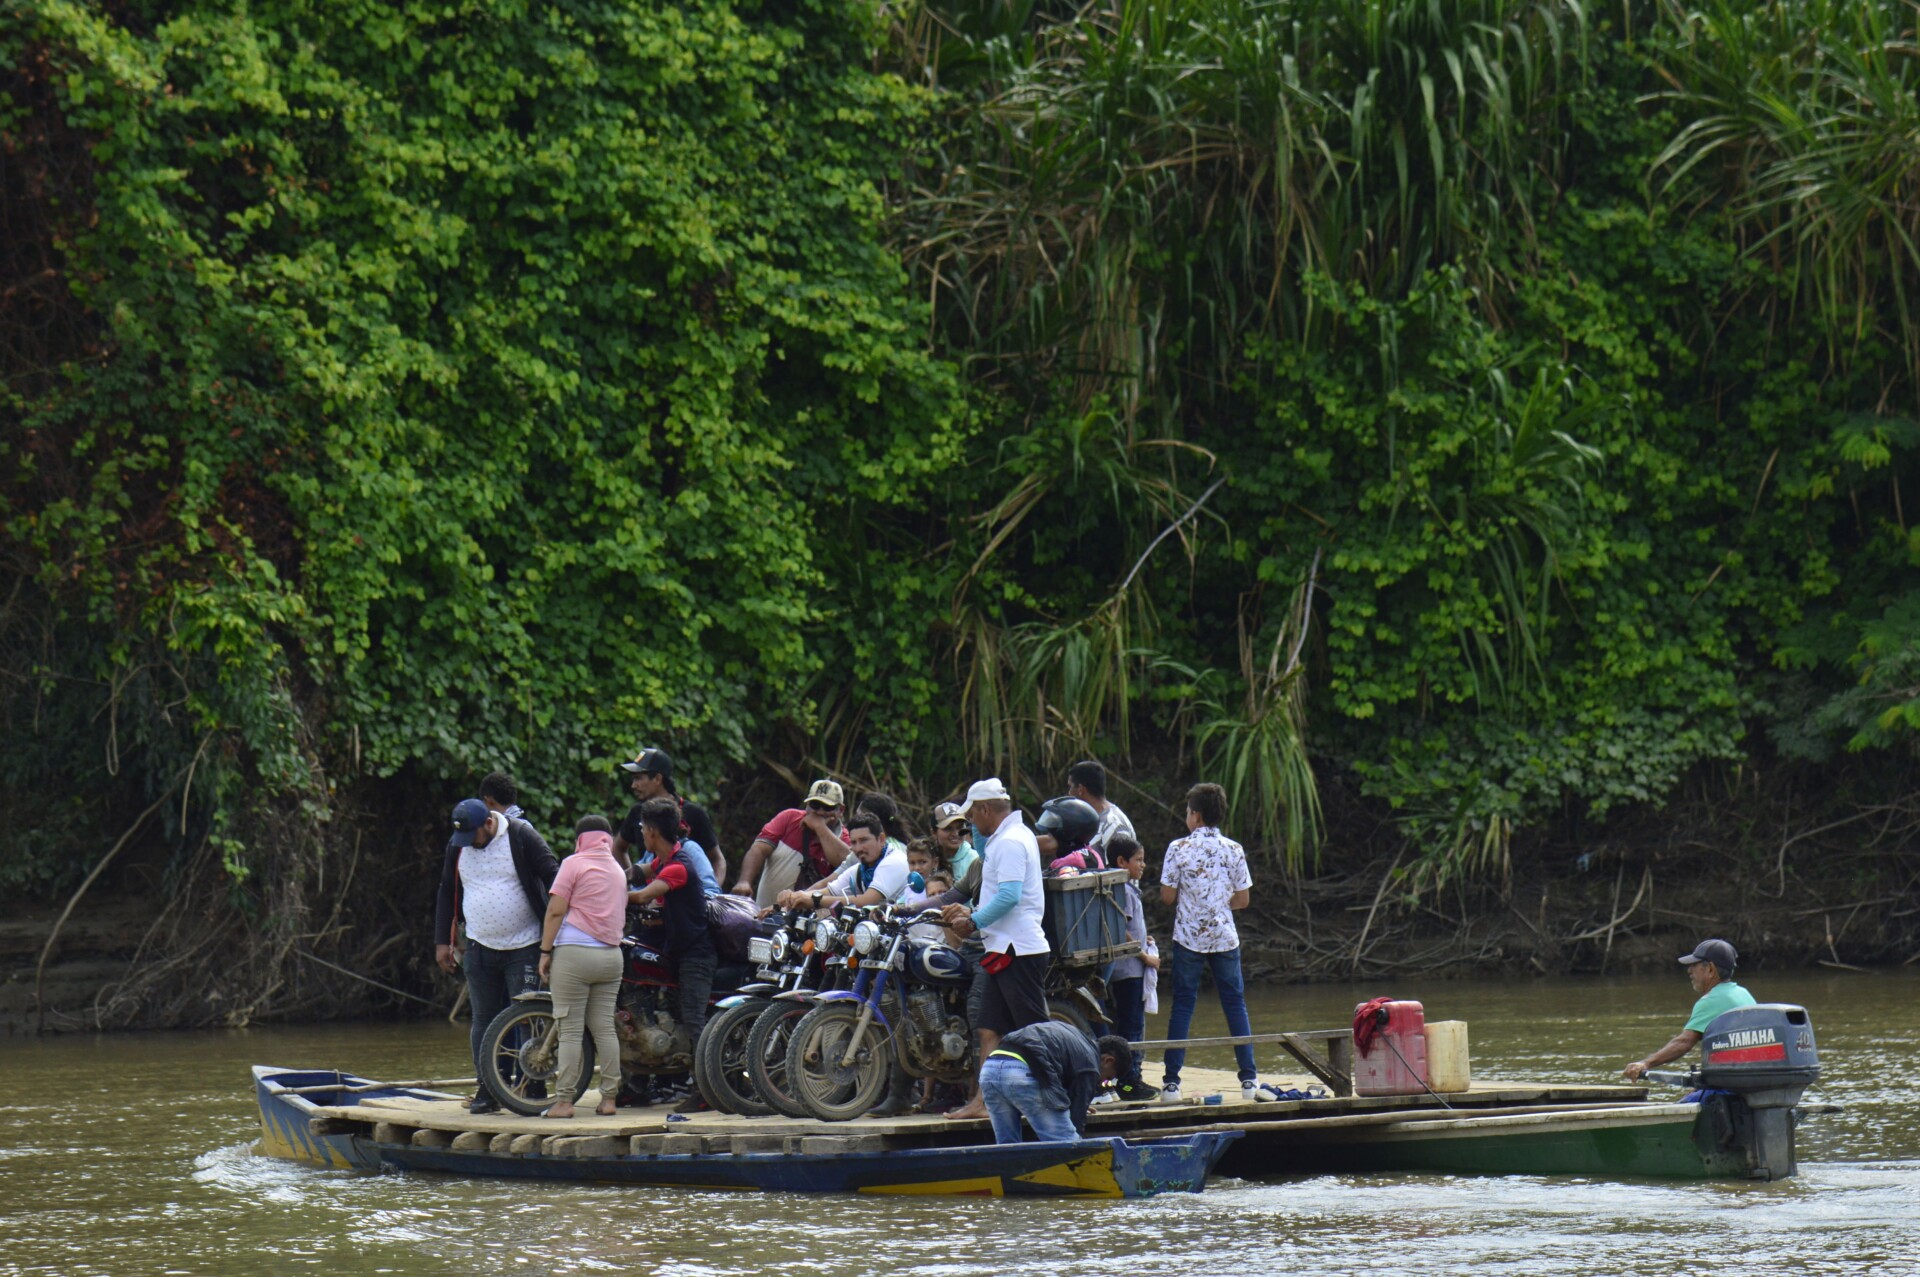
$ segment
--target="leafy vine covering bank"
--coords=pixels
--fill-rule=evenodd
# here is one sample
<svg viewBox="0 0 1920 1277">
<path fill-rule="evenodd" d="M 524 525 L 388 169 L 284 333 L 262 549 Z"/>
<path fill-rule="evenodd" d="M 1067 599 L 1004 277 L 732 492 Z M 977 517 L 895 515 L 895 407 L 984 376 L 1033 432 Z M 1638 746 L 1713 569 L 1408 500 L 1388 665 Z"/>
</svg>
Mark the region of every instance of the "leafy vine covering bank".
<svg viewBox="0 0 1920 1277">
<path fill-rule="evenodd" d="M 1303 882 L 1355 869 L 1362 840 L 1397 868 L 1389 901 L 1541 871 L 1564 849 L 1655 824 L 1689 785 L 1737 797 L 1757 771 L 1805 793 L 1797 830 L 1893 805 L 1912 789 L 1920 711 L 1920 533 L 1913 526 L 1920 290 L 1913 15 L 1896 3 L 1577 6 L 1552 0 L 1206 0 L 1156 4 L 40 3 L 0 17 L 0 666 L 0 784 L 12 833 L 0 889 L 61 905 L 89 878 L 150 896 L 154 924 L 117 1014 L 187 1021 L 212 1015 L 190 954 L 228 945 L 220 1015 L 289 1013 L 303 952 L 420 980 L 404 931 L 442 806 L 494 766 L 514 770 L 543 819 L 606 803 L 610 758 L 642 741 L 665 744 L 711 789 L 780 767 L 864 777 L 919 796 L 996 769 L 1041 792 L 1082 752 L 1227 782 L 1248 838 Z M 1910 892 L 1909 830 L 1892 821 L 1870 870 Z M 1757 873 L 1792 830 L 1752 847 Z"/>
</svg>

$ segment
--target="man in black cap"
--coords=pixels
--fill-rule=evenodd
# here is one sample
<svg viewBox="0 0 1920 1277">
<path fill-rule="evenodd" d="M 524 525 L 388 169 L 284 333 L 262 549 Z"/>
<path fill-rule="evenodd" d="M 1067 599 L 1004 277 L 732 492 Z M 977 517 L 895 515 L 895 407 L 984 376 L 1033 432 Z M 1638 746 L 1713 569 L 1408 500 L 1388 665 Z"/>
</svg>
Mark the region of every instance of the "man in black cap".
<svg viewBox="0 0 1920 1277">
<path fill-rule="evenodd" d="M 519 993 L 539 988 L 538 970 L 541 924 L 559 866 L 548 845 L 531 825 L 492 808 L 480 798 L 462 799 L 452 811 L 453 834 L 447 845 L 436 899 L 435 962 L 450 975 L 464 968 L 472 1014 L 471 1045 L 477 1071 L 480 1061 L 482 1036 L 493 1018 Z M 495 1112 L 498 1106 L 483 1086 L 468 1107 L 475 1113 Z"/>
<path fill-rule="evenodd" d="M 1713 1020 L 1726 1011 L 1754 1005 L 1757 999 L 1733 979 L 1737 965 L 1737 953 L 1730 943 L 1722 939 L 1707 939 L 1678 960 L 1687 967 L 1690 982 L 1698 997 L 1685 1027 L 1662 1048 L 1643 1059 L 1629 1064 L 1622 1072 L 1628 1080 L 1639 1080 L 1648 1070 L 1681 1058 L 1700 1042 Z"/>
<path fill-rule="evenodd" d="M 621 764 L 621 768 L 632 776 L 630 788 L 636 800 L 616 834 L 613 849 L 616 859 L 629 864 L 630 849 L 643 847 L 640 812 L 643 805 L 653 797 L 670 797 L 678 804 L 688 839 L 697 845 L 708 859 L 714 883 L 724 881 L 725 863 L 710 816 L 701 804 L 686 801 L 678 793 L 673 777 L 673 760 L 665 751 L 655 748 L 642 748 L 633 760 Z"/>
</svg>

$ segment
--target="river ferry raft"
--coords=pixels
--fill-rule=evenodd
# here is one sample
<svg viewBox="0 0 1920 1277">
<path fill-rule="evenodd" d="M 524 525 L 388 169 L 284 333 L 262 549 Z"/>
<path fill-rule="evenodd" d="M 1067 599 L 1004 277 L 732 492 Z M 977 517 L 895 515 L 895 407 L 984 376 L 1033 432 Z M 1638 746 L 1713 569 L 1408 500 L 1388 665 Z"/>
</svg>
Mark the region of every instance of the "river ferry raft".
<svg viewBox="0 0 1920 1277">
<path fill-rule="evenodd" d="M 1104 1136 L 1071 1142 L 1002 1145 L 970 1139 L 945 1145 L 900 1138 L 895 1122 L 832 1126 L 774 1118 L 751 1121 L 713 1113 L 669 1126 L 658 1111 L 633 1110 L 607 1119 L 583 1114 L 563 1122 L 509 1115 L 472 1116 L 458 1097 L 428 1090 L 375 1083 L 342 1072 L 255 1067 L 253 1071 L 262 1124 L 260 1152 L 326 1169 L 436 1171 L 463 1175 L 766 1191 L 1132 1198 L 1201 1190 L 1225 1149 L 1241 1136 L 1228 1130 L 1130 1138 Z"/>
<path fill-rule="evenodd" d="M 467 1112 L 461 1097 L 413 1087 L 383 1085 L 342 1072 L 255 1067 L 254 1077 L 261 1118 L 260 1152 L 326 1169 L 439 1171 L 454 1174 L 786 1191 L 1136 1197 L 1171 1191 L 1199 1191 L 1213 1172 L 1252 1179 L 1333 1172 L 1428 1171 L 1658 1177 L 1744 1176 L 1746 1170 L 1700 1146 L 1701 1106 L 1649 1103 L 1643 1086 L 1554 1086 L 1478 1083 L 1464 1095 L 1403 1097 L 1338 1096 L 1260 1103 L 1242 1101 L 1233 1077 L 1189 1068 L 1190 1101 L 1179 1104 L 1101 1104 L 1089 1120 L 1087 1141 L 1068 1144 L 995 1145 L 988 1124 L 922 1116 L 832 1124 L 705 1113 L 670 1123 L 660 1109 L 631 1109 L 603 1119 L 584 1110 L 568 1121 Z"/>
<path fill-rule="evenodd" d="M 406 1169 L 475 1175 L 771 1190 L 1128 1197 L 1201 1190 L 1213 1171 L 1245 1178 L 1380 1171 L 1664 1178 L 1783 1179 L 1796 1173 L 1794 1131 L 1807 1115 L 1832 1108 L 1801 1103 L 1819 1071 L 1810 1018 L 1798 1005 L 1762 1004 L 1726 1012 L 1708 1027 L 1697 1069 L 1647 1075 L 1654 1082 L 1693 1088 L 1692 1102 L 1652 1103 L 1646 1085 L 1531 1085 L 1458 1079 L 1449 1094 L 1430 1086 L 1422 1049 L 1393 1050 L 1422 1089 L 1416 1094 L 1370 1094 L 1357 1079 L 1381 1080 L 1378 1067 L 1355 1067 L 1352 1036 L 1344 1031 L 1271 1035 L 1312 1076 L 1267 1102 L 1241 1099 L 1233 1074 L 1190 1068 L 1184 1103 L 1098 1103 L 1087 1119 L 1089 1139 L 1061 1143 L 994 1144 L 989 1123 L 926 1115 L 827 1123 L 713 1113 L 688 1118 L 649 1108 L 556 1121 L 510 1114 L 472 1115 L 459 1097 L 417 1086 L 371 1082 L 340 1072 L 254 1067 L 264 1153 L 330 1169 Z"/>
</svg>

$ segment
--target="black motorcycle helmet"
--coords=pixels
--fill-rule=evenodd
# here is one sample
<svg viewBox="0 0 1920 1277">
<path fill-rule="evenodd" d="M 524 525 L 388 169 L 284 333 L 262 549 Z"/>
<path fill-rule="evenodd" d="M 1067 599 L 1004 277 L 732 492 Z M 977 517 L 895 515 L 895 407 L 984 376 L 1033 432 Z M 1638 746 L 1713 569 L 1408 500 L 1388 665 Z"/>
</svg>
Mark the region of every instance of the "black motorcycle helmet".
<svg viewBox="0 0 1920 1277">
<path fill-rule="evenodd" d="M 1051 835 L 1057 843 L 1056 857 L 1077 851 L 1089 844 L 1099 829 L 1100 817 L 1087 802 L 1071 797 L 1058 797 L 1044 803 L 1040 814 L 1033 826 L 1035 833 Z"/>
</svg>

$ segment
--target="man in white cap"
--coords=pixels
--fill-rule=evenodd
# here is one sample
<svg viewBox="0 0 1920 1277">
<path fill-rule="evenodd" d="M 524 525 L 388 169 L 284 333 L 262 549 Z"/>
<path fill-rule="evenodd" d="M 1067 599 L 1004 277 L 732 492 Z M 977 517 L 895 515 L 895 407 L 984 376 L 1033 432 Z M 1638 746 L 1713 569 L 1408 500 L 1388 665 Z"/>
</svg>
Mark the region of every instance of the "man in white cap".
<svg viewBox="0 0 1920 1277">
<path fill-rule="evenodd" d="M 1050 965 L 1050 948 L 1042 927 L 1044 904 L 1040 855 L 1037 841 L 999 778 L 990 778 L 971 785 L 961 811 L 988 840 L 983 854 L 978 907 L 954 903 L 943 910 L 943 921 L 963 937 L 978 931 L 985 950 L 980 967 L 985 982 L 974 1026 L 980 1038 L 980 1059 L 985 1060 L 1009 1032 L 1050 1019 L 1044 988 Z M 986 1116 L 985 1104 L 977 1092 L 972 1101 L 947 1115 L 955 1119 Z"/>
</svg>

